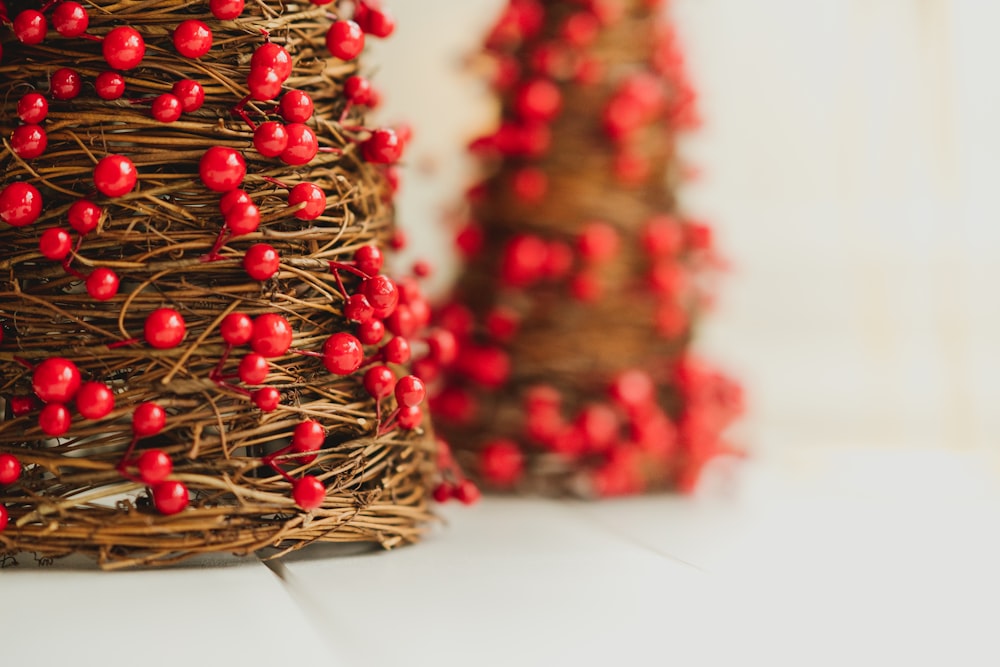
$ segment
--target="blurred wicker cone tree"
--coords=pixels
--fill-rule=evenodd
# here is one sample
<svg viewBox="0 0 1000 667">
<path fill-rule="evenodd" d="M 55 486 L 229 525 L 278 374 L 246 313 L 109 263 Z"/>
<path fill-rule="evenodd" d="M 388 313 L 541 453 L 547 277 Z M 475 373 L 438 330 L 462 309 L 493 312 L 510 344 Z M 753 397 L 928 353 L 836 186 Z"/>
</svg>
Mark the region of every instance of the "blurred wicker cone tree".
<svg viewBox="0 0 1000 667">
<path fill-rule="evenodd" d="M 411 339 L 426 321 L 411 321 L 405 338 L 389 324 L 399 303 L 419 314 L 423 298 L 413 284 L 404 289 L 382 272 L 383 246 L 393 235 L 392 185 L 404 140 L 391 129 L 366 126 L 364 113 L 378 98 L 358 60 L 366 39 L 390 36 L 394 19 L 377 1 L 290 3 L 213 0 L 123 2 L 8 2 L 0 7 L 0 100 L 3 147 L 0 157 L 0 398 L 0 553 L 34 552 L 40 558 L 87 552 L 107 567 L 165 563 L 203 552 L 247 553 L 265 547 L 294 548 L 313 541 L 372 541 L 388 547 L 415 540 L 427 515 L 427 482 L 434 473 L 433 446 L 423 426 L 424 384 L 407 371 Z"/>
<path fill-rule="evenodd" d="M 416 370 L 433 383 L 432 404 L 439 427 L 462 463 L 490 488 L 605 497 L 663 488 L 691 489 L 705 463 L 723 448 L 721 432 L 741 409 L 739 387 L 688 353 L 695 319 L 710 300 L 710 275 L 718 263 L 710 227 L 681 213 L 675 194 L 685 175 L 676 151 L 677 135 L 697 125 L 695 99 L 672 28 L 661 20 L 661 3 L 644 0 L 511 0 L 488 36 L 486 47 L 503 115 L 496 131 L 472 143 L 489 175 L 469 192 L 470 221 L 458 230 L 457 244 L 468 260 L 453 301 L 440 308 L 435 344 Z"/>
</svg>

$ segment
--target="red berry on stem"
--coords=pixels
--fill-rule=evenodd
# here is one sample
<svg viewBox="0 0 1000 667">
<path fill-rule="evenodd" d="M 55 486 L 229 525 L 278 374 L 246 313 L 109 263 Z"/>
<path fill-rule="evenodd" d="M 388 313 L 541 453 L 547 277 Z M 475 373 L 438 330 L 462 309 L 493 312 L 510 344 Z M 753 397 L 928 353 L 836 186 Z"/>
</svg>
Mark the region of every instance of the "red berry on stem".
<svg viewBox="0 0 1000 667">
<path fill-rule="evenodd" d="M 255 405 L 263 412 L 272 412 L 277 409 L 281 399 L 280 391 L 273 387 L 262 387 L 252 393 L 251 398 Z"/>
<path fill-rule="evenodd" d="M 389 331 L 398 336 L 410 337 L 416 333 L 417 327 L 417 323 L 409 306 L 403 304 L 399 304 L 390 315 L 385 318 L 384 323 Z"/>
<path fill-rule="evenodd" d="M 245 5 L 244 0 L 209 0 L 209 6 L 210 10 L 214 17 L 220 20 L 232 20 L 237 18 L 242 14 Z"/>
<path fill-rule="evenodd" d="M 354 252 L 353 259 L 358 269 L 369 276 L 377 276 L 382 267 L 384 262 L 384 256 L 381 250 L 375 245 L 366 245 L 359 248 Z"/>
<path fill-rule="evenodd" d="M 455 361 L 457 354 L 457 342 L 455 336 L 451 331 L 444 329 L 435 329 L 426 336 L 426 342 L 428 346 L 430 358 L 443 366 L 447 366 Z"/>
<path fill-rule="evenodd" d="M 258 229 L 260 222 L 260 211 L 256 204 L 251 202 L 237 204 L 231 207 L 228 213 L 225 214 L 225 225 L 231 230 L 233 238 L 239 236 L 251 233 Z"/>
<path fill-rule="evenodd" d="M 374 315 L 374 309 L 368 301 L 367 297 L 361 294 L 354 294 L 349 297 L 344 307 L 344 315 L 348 320 L 361 323 L 370 321 Z"/>
<path fill-rule="evenodd" d="M 20 417 L 28 414 L 38 408 L 39 404 L 35 396 L 32 395 L 28 396 L 14 396 L 9 399 L 12 413 L 14 417 Z"/>
<path fill-rule="evenodd" d="M 453 488 L 448 482 L 443 482 L 434 487 L 432 494 L 435 501 L 439 503 L 445 503 L 453 497 Z"/>
<path fill-rule="evenodd" d="M 145 44 L 143 38 L 135 29 L 128 26 L 120 26 L 113 29 L 104 37 L 102 47 L 104 59 L 112 69 L 125 70 L 137 67 L 141 62 L 145 53 Z"/>
<path fill-rule="evenodd" d="M 13 455 L 8 453 L 0 454 L 0 485 L 8 485 L 13 483 L 19 478 L 21 471 L 21 466 L 19 460 Z"/>
<path fill-rule="evenodd" d="M 50 93 L 54 99 L 65 101 L 76 97 L 80 94 L 82 87 L 82 81 L 80 75 L 76 70 L 69 68 L 61 68 L 54 71 L 50 78 Z"/>
<path fill-rule="evenodd" d="M 156 484 L 152 488 L 152 497 L 155 508 L 163 515 L 170 515 L 177 514 L 187 507 L 189 503 L 189 492 L 186 486 L 182 483 L 178 481 L 164 481 Z"/>
<path fill-rule="evenodd" d="M 406 337 L 399 336 L 395 336 L 382 347 L 382 352 L 383 358 L 386 363 L 401 364 L 407 363 L 411 357 L 411 348 Z"/>
<path fill-rule="evenodd" d="M 76 395 L 76 406 L 79 413 L 85 418 L 94 420 L 104 418 L 114 409 L 115 401 L 113 392 L 106 384 L 98 382 L 85 382 L 80 387 Z"/>
<path fill-rule="evenodd" d="M 423 381 L 413 375 L 409 375 L 402 378 L 397 382 L 394 391 L 397 402 L 400 406 L 404 406 L 411 407 L 419 405 L 423 402 L 426 395 L 426 390 Z"/>
<path fill-rule="evenodd" d="M 8 525 L 9 519 L 9 515 L 8 511 L 4 505 L 0 505 L 0 532 L 4 531 Z"/>
<path fill-rule="evenodd" d="M 94 299 L 98 301 L 106 301 L 111 299 L 117 294 L 119 286 L 119 278 L 115 272 L 105 267 L 99 267 L 92 272 L 87 278 L 86 283 L 86 288 L 89 295 Z"/>
<path fill-rule="evenodd" d="M 252 349 L 257 353 L 268 358 L 280 357 L 286 353 L 291 346 L 293 338 L 293 330 L 288 321 L 282 316 L 276 313 L 265 313 L 260 315 L 253 320 L 250 342 Z"/>
<path fill-rule="evenodd" d="M 92 231 L 98 226 L 102 213 L 102 208 L 88 200 L 77 200 L 70 208 L 67 214 L 69 225 L 82 236 Z"/>
<path fill-rule="evenodd" d="M 37 396 L 46 403 L 66 403 L 73 399 L 81 384 L 81 377 L 79 371 L 74 363 L 67 359 L 59 357 L 54 357 L 43 360 L 35 367 L 32 378 L 32 386 Z"/>
<path fill-rule="evenodd" d="M 513 195 L 523 203 L 534 203 L 544 197 L 548 189 L 548 178 L 545 172 L 537 167 L 527 166 L 516 169 L 511 178 L 511 188 Z"/>
<path fill-rule="evenodd" d="M 395 382 L 395 376 L 391 369 L 383 365 L 377 365 L 367 370 L 364 375 L 363 380 L 363 385 L 365 389 L 371 396 L 377 400 L 384 398 L 392 393 Z"/>
<path fill-rule="evenodd" d="M 226 192 L 238 188 L 242 183 L 246 174 L 246 164 L 241 154 L 232 148 L 217 146 L 213 146 L 204 153 L 199 163 L 199 172 L 202 183 L 211 190 L 219 192 Z"/>
<path fill-rule="evenodd" d="M 286 149 L 281 153 L 280 158 L 284 163 L 294 166 L 306 165 L 317 155 L 319 146 L 316 136 L 312 129 L 301 123 L 291 123 L 285 127 L 288 134 L 288 143 Z"/>
<path fill-rule="evenodd" d="M 254 132 L 253 139 L 254 148 L 262 155 L 266 157 L 277 157 L 281 155 L 288 146 L 288 141 L 289 137 L 286 128 L 282 123 L 275 121 L 267 121 L 259 125 Z"/>
<path fill-rule="evenodd" d="M 17 113 L 20 119 L 26 123 L 40 123 L 47 117 L 48 109 L 48 101 L 42 94 L 35 92 L 30 92 L 21 97 L 17 105 Z"/>
<path fill-rule="evenodd" d="M 268 101 L 277 98 L 281 92 L 283 80 L 275 69 L 268 69 L 252 68 L 247 79 L 247 86 L 250 92 L 251 99 L 258 101 Z"/>
<path fill-rule="evenodd" d="M 646 253 L 654 257 L 672 256 L 681 250 L 684 241 L 682 228 L 677 220 L 667 215 L 658 215 L 649 219 L 643 227 L 640 238 L 642 246 Z"/>
<path fill-rule="evenodd" d="M 351 103 L 364 106 L 370 102 L 372 87 L 370 81 L 366 78 L 358 75 L 354 75 L 345 80 L 344 87 L 344 93 Z"/>
<path fill-rule="evenodd" d="M 339 375 L 348 375 L 359 369 L 364 358 L 364 352 L 361 342 L 353 335 L 343 332 L 332 334 L 324 343 L 322 353 L 322 358 L 325 368 L 332 373 Z"/>
<path fill-rule="evenodd" d="M 423 422 L 423 410 L 418 406 L 404 406 L 399 409 L 397 419 L 400 427 L 407 430 L 413 430 L 421 426 Z"/>
<path fill-rule="evenodd" d="M 121 155 L 109 155 L 99 161 L 94 170 L 93 178 L 96 188 L 103 194 L 109 197 L 120 197 L 132 191 L 136 185 L 138 176 L 136 168 L 130 159 Z"/>
<path fill-rule="evenodd" d="M 319 508 L 325 499 L 326 494 L 326 490 L 322 482 L 314 476 L 305 476 L 294 483 L 292 497 L 296 504 L 304 510 L 309 511 Z"/>
<path fill-rule="evenodd" d="M 42 208 L 42 198 L 39 192 L 33 185 L 23 182 L 14 182 L 7 186 L 0 194 L 0 220 L 14 227 L 22 227 L 33 223 L 40 216 Z"/>
<path fill-rule="evenodd" d="M 252 246 L 246 251 L 243 261 L 243 266 L 248 275 L 254 280 L 265 281 L 274 276 L 278 271 L 280 263 L 280 254 L 269 244 L 260 243 Z"/>
<path fill-rule="evenodd" d="M 173 465 L 171 458 L 167 453 L 159 449 L 151 449 L 142 453 L 137 460 L 136 465 L 140 479 L 147 484 L 153 485 L 163 481 L 172 473 Z"/>
<path fill-rule="evenodd" d="M 517 92 L 515 100 L 515 107 L 518 113 L 523 119 L 542 123 L 546 123 L 554 119 L 561 112 L 562 102 L 562 95 L 557 85 L 548 79 L 535 79 L 523 84 Z"/>
<path fill-rule="evenodd" d="M 120 73 L 113 71 L 105 71 L 98 75 L 95 81 L 95 88 L 98 95 L 101 99 L 108 100 L 118 99 L 124 94 L 125 88 L 125 82 L 124 78 Z"/>
<path fill-rule="evenodd" d="M 180 99 L 172 93 L 165 93 L 158 96 L 152 103 L 152 114 L 153 118 L 162 123 L 170 123 L 174 122 L 180 118 L 183 110 Z"/>
<path fill-rule="evenodd" d="M 602 221 L 594 221 L 586 224 L 577 238 L 577 246 L 581 256 L 585 262 L 599 263 L 604 262 L 612 258 L 617 254 L 619 245 L 619 236 L 617 230 L 612 226 Z"/>
<path fill-rule="evenodd" d="M 280 103 L 280 112 L 282 116 L 286 121 L 304 123 L 313 115 L 314 107 L 313 101 L 309 94 L 304 91 L 298 90 L 292 90 L 285 93 L 282 97 Z"/>
<path fill-rule="evenodd" d="M 362 282 L 360 293 L 364 294 L 375 310 L 374 314 L 375 318 L 385 318 L 396 308 L 399 298 L 399 293 L 396 285 L 392 279 L 385 275 L 377 275 Z"/>
<path fill-rule="evenodd" d="M 479 453 L 478 467 L 481 475 L 489 484 L 503 488 L 509 488 L 520 480 L 524 472 L 524 457 L 519 446 L 514 442 L 505 438 L 492 441 L 485 445 Z"/>
<path fill-rule="evenodd" d="M 41 430 L 47 435 L 55 437 L 65 434 L 69 429 L 71 425 L 71 417 L 69 409 L 63 403 L 48 403 L 41 410 L 38 417 L 38 423 Z"/>
<path fill-rule="evenodd" d="M 251 339 L 253 332 L 253 321 L 250 316 L 244 313 L 237 312 L 233 312 L 224 317 L 220 325 L 220 333 L 224 341 L 229 345 L 238 346 L 248 343 Z"/>
<path fill-rule="evenodd" d="M 357 335 L 361 342 L 367 345 L 374 345 L 380 343 L 385 334 L 385 326 L 382 320 L 373 319 L 360 323 L 357 329 Z"/>
<path fill-rule="evenodd" d="M 144 326 L 144 336 L 147 343 L 158 349 L 169 349 L 177 346 L 184 338 L 186 331 L 186 323 L 179 312 L 170 308 L 161 308 L 154 311 L 146 318 Z"/>
<path fill-rule="evenodd" d="M 333 23 L 326 34 L 326 45 L 333 56 L 342 60 L 347 61 L 354 59 L 361 53 L 364 47 L 364 33 L 358 24 L 350 20 L 338 20 Z"/>
<path fill-rule="evenodd" d="M 213 36 L 210 28 L 205 23 L 192 19 L 188 19 L 179 24 L 173 33 L 172 39 L 177 52 L 188 58 L 199 58 L 207 53 L 212 46 Z"/>
<path fill-rule="evenodd" d="M 651 403 L 655 395 L 655 385 L 652 378 L 646 371 L 638 369 L 631 369 L 620 372 L 614 379 L 609 389 L 609 396 L 626 409 L 634 409 L 643 407 Z"/>
<path fill-rule="evenodd" d="M 257 353 L 251 353 L 244 356 L 239 365 L 238 371 L 241 382 L 250 385 L 258 385 L 262 383 L 269 373 L 270 368 L 266 358 L 262 355 Z"/>
<path fill-rule="evenodd" d="M 285 48 L 272 42 L 267 42 L 256 49 L 251 59 L 251 70 L 274 70 L 282 81 L 286 80 L 290 76 L 292 69 L 292 62 L 291 57 Z"/>
<path fill-rule="evenodd" d="M 57 5 L 52 16 L 52 25 L 61 36 L 69 38 L 77 37 L 86 32 L 89 24 L 89 17 L 84 7 L 76 2 L 66 1 Z"/>
<path fill-rule="evenodd" d="M 227 192 L 220 197 L 220 211 L 225 217 L 232 208 L 239 204 L 251 203 L 252 201 L 249 195 L 243 189 L 235 189 Z"/>
<path fill-rule="evenodd" d="M 481 493 L 477 486 L 470 480 L 464 479 L 454 488 L 454 497 L 460 502 L 466 505 L 472 505 L 479 501 L 481 497 Z"/>
<path fill-rule="evenodd" d="M 387 38 L 394 32 L 395 26 L 395 19 L 386 9 L 370 9 L 367 15 L 365 22 L 364 31 L 375 36 L 381 38 Z"/>
<path fill-rule="evenodd" d="M 205 93 L 203 88 L 200 83 L 192 79 L 184 79 L 175 83 L 172 87 L 171 93 L 179 99 L 183 112 L 190 113 L 200 109 L 204 102 Z"/>
<path fill-rule="evenodd" d="M 314 420 L 308 420 L 298 424 L 294 429 L 291 444 L 292 450 L 299 453 L 316 451 L 320 449 L 325 442 L 326 434 L 324 427 L 318 422 Z"/>
<path fill-rule="evenodd" d="M 313 183 L 306 182 L 297 184 L 289 191 L 288 202 L 290 207 L 295 207 L 304 204 L 302 208 L 293 213 L 294 217 L 304 220 L 314 220 L 325 212 L 327 205 L 327 198 L 325 193 L 320 187 Z"/>
<path fill-rule="evenodd" d="M 135 407 L 132 417 L 132 429 L 135 436 L 140 438 L 153 436 L 159 433 L 166 426 L 166 412 L 161 406 L 153 402 L 144 402 Z"/>
<path fill-rule="evenodd" d="M 394 130 L 386 128 L 374 130 L 371 137 L 362 144 L 362 151 L 365 159 L 369 162 L 376 164 L 393 164 L 401 158 L 403 150 L 403 144 Z"/>
<path fill-rule="evenodd" d="M 45 38 L 48 26 L 45 16 L 39 11 L 31 9 L 27 9 L 22 11 L 14 18 L 12 26 L 16 38 L 22 43 L 28 45 L 33 45 L 41 43 Z"/>
<path fill-rule="evenodd" d="M 68 255 L 72 248 L 72 239 L 69 232 L 61 228 L 50 228 L 41 235 L 39 242 L 39 247 L 40 253 L 48 259 L 58 261 L 62 260 Z"/>
</svg>

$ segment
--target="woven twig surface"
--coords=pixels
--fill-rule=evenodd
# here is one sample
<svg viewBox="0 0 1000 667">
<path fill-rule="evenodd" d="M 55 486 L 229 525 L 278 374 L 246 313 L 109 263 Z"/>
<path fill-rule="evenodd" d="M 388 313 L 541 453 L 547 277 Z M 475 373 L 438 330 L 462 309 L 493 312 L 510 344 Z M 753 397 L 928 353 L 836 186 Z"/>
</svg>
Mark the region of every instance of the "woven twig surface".
<svg viewBox="0 0 1000 667">
<path fill-rule="evenodd" d="M 314 541 L 371 541 L 390 547 L 415 540 L 428 516 L 424 484 L 431 448 L 421 429 L 380 428 L 379 419 L 394 408 L 386 398 L 379 414 L 357 375 L 331 375 L 317 354 L 332 333 L 351 330 L 343 314 L 344 298 L 329 262 L 348 262 L 359 247 L 382 244 L 392 232 L 391 191 L 381 170 L 361 159 L 359 140 L 367 136 L 360 110 L 345 107 L 344 80 L 359 71 L 357 62 L 332 59 L 322 44 L 332 19 L 351 3 L 316 5 L 250 1 L 237 21 L 217 21 L 202 2 L 145 1 L 87 2 L 90 35 L 101 37 L 117 25 L 131 25 L 145 38 L 146 55 L 139 67 L 125 72 L 126 94 L 109 102 L 93 93 L 94 77 L 107 69 L 99 41 L 54 35 L 34 47 L 18 44 L 4 27 L 0 76 L 0 133 L 8 138 L 17 124 L 16 103 L 28 91 L 48 92 L 48 79 L 58 67 L 74 67 L 84 80 L 82 94 L 68 102 L 49 99 L 47 150 L 40 157 L 22 161 L 5 141 L 0 157 L 1 186 L 19 180 L 35 184 L 45 201 L 36 223 L 16 228 L 0 224 L 0 308 L 4 337 L 0 350 L 0 396 L 9 399 L 32 394 L 32 366 L 51 356 L 73 360 L 85 381 L 105 382 L 115 392 L 115 409 L 101 420 L 74 417 L 69 432 L 51 439 L 39 431 L 37 410 L 15 417 L 9 402 L 0 430 L 0 452 L 14 453 L 25 467 L 19 480 L 0 489 L 11 523 L 0 535 L 0 552 L 34 551 L 49 557 L 81 551 L 95 555 L 105 567 L 169 562 L 202 552 L 248 553 L 266 546 L 296 547 Z M 252 127 L 231 112 L 246 95 L 249 60 L 267 36 L 292 54 L 293 71 L 284 88 L 308 91 L 316 105 L 309 122 L 322 149 L 308 165 L 296 167 L 254 151 Z M 281 403 L 270 413 L 258 409 L 238 380 L 230 380 L 247 349 L 228 349 L 219 332 L 220 321 L 231 312 L 282 314 L 295 333 L 289 352 L 270 359 L 266 384 L 281 391 Z M 168 411 L 166 426 L 158 435 L 138 441 L 136 454 L 155 446 L 174 458 L 173 477 L 191 490 L 190 506 L 167 517 L 152 509 L 147 488 L 117 470 L 132 440 L 131 415 L 136 405 L 153 400 Z M 260 228 L 229 240 L 212 256 L 223 222 L 218 195 L 199 182 L 198 162 L 209 146 L 229 146 L 244 155 L 248 172 L 242 186 L 261 210 Z M 326 442 L 316 461 L 305 465 L 289 454 L 280 466 L 293 479 L 308 472 L 323 481 L 327 495 L 319 508 L 306 513 L 292 500 L 290 480 L 263 464 L 262 456 L 286 446 L 295 426 L 308 418 L 325 426 Z M 89 197 L 104 209 L 98 229 L 82 237 L 70 259 L 70 272 L 39 254 L 39 237 L 47 228 L 64 227 L 71 203 Z M 186 77 L 200 82 L 206 93 L 204 106 L 167 125 L 151 118 L 149 101 Z M 132 159 L 140 177 L 134 191 L 114 199 L 96 193 L 92 177 L 97 160 L 115 153 Z M 186 321 L 187 336 L 177 347 L 156 350 L 142 339 L 148 314 L 164 306 L 178 311 Z M 204 21 L 214 32 L 213 48 L 199 59 L 179 57 L 170 38 L 174 28 L 187 18 Z M 309 222 L 293 217 L 285 186 L 314 182 L 327 196 L 326 212 Z M 242 264 L 247 248 L 266 241 L 281 257 L 278 273 L 264 281 L 251 280 Z M 98 267 L 111 268 L 122 281 L 116 297 L 97 302 L 80 281 Z M 245 110 L 254 123 L 277 119 L 274 102 L 250 102 Z M 360 279 L 347 271 L 339 273 L 348 291 L 356 291 Z M 38 3 L 8 2 L 10 14 Z"/>
</svg>

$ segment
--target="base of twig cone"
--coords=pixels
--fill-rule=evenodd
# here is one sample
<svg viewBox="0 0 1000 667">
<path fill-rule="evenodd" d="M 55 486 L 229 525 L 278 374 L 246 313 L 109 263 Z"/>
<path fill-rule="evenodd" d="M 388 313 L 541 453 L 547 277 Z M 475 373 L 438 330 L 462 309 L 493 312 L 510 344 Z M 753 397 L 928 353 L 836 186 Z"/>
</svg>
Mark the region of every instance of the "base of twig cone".
<svg viewBox="0 0 1000 667">
<path fill-rule="evenodd" d="M 459 230 L 458 243 L 469 259 L 452 302 L 440 309 L 436 322 L 456 338 L 458 352 L 433 391 L 436 422 L 458 458 L 488 489 L 599 496 L 692 487 L 704 463 L 724 448 L 720 434 L 739 410 L 739 390 L 731 381 L 688 356 L 696 318 L 710 304 L 711 276 L 721 263 L 712 245 L 710 228 L 681 214 L 674 194 L 686 176 L 675 147 L 678 133 L 697 124 L 694 100 L 672 32 L 659 21 L 653 2 L 630 0 L 614 3 L 512 1 L 488 39 L 487 50 L 496 67 L 496 87 L 502 99 L 503 119 L 496 132 L 471 144 L 493 173 L 470 193 L 471 223 Z"/>
<path fill-rule="evenodd" d="M 359 31 L 347 11 L 367 27 L 373 10 L 362 3 L 293 4 L 267 3 L 182 3 L 159 1 L 82 4 L 90 23 L 80 35 L 63 2 L 43 16 L 57 29 L 33 38 L 28 12 L 38 3 L 8 2 L 0 67 L 0 174 L 0 399 L 0 554 L 31 552 L 46 558 L 78 553 L 94 555 L 104 567 L 163 564 L 206 552 L 250 553 L 267 546 L 291 550 L 312 542 L 374 542 L 388 548 L 417 540 L 426 521 L 436 447 L 420 420 L 423 386 L 410 381 L 406 395 L 391 391 L 397 377 L 405 376 L 409 352 L 388 354 L 370 332 L 362 346 L 344 307 L 350 297 L 365 293 L 369 329 L 391 316 L 400 294 L 392 280 L 380 275 L 381 249 L 393 234 L 392 188 L 386 172 L 401 148 L 392 132 L 364 127 L 364 99 L 344 93 L 346 80 L 358 74 Z M 43 149 L 23 139 L 27 125 L 47 136 Z M 47 114 L 32 111 L 38 93 L 47 104 Z M 375 385 L 365 374 L 380 363 Z"/>
</svg>

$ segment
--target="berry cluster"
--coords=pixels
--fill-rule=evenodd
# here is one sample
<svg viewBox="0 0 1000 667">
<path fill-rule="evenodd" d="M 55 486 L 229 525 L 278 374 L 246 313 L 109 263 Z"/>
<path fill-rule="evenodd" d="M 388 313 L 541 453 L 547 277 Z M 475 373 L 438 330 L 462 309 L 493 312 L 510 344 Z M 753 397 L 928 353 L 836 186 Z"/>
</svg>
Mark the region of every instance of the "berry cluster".
<svg viewBox="0 0 1000 667">
<path fill-rule="evenodd" d="M 496 130 L 469 145 L 490 172 L 486 180 L 469 190 L 470 219 L 459 226 L 455 243 L 468 262 L 455 297 L 436 312 L 436 323 L 454 340 L 454 358 L 429 380 L 434 413 L 461 460 L 492 488 L 608 496 L 666 487 L 690 489 L 705 462 L 723 448 L 719 434 L 740 410 L 739 387 L 688 355 L 694 315 L 711 305 L 707 276 L 720 264 L 708 226 L 680 214 L 672 191 L 683 175 L 675 149 L 675 135 L 698 124 L 695 99 L 673 31 L 658 21 L 658 3 L 646 0 L 510 0 L 486 40 L 486 54 L 504 113 Z"/>
</svg>

